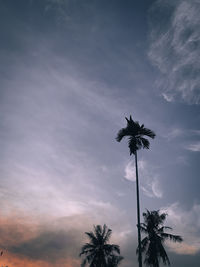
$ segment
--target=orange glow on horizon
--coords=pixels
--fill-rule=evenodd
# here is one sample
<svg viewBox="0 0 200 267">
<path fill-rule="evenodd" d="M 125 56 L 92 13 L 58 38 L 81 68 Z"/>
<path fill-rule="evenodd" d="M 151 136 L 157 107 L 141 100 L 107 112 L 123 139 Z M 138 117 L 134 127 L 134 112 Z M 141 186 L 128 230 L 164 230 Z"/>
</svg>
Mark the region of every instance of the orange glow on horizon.
<svg viewBox="0 0 200 267">
<path fill-rule="evenodd" d="M 61 259 L 56 262 L 51 263 L 43 260 L 35 260 L 20 256 L 13 253 L 5 252 L 1 258 L 0 259 L 0 266 L 17 267 L 36 267 L 34 266 L 41 267 L 61 267 L 59 266 L 68 267 L 75 267 L 80 266 L 80 261 L 75 259 Z"/>
</svg>

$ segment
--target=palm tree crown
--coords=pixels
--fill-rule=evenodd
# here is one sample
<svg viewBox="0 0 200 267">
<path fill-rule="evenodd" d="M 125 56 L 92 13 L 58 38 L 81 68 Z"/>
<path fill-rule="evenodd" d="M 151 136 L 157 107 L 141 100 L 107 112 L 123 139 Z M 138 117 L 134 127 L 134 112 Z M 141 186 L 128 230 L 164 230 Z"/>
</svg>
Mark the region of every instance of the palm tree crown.
<svg viewBox="0 0 200 267">
<path fill-rule="evenodd" d="M 122 128 L 118 133 L 116 139 L 119 143 L 124 137 L 129 137 L 129 141 L 128 144 L 130 151 L 130 155 L 136 153 L 136 151 L 142 148 L 149 149 L 150 145 L 150 143 L 148 139 L 144 138 L 144 136 L 147 136 L 153 139 L 156 136 L 154 132 L 151 130 L 147 128 L 145 128 L 143 124 L 141 126 L 138 121 L 133 121 L 132 117 L 130 115 L 130 119 L 126 118 L 127 123 L 127 127 L 126 128 Z"/>
<path fill-rule="evenodd" d="M 142 247 L 142 253 L 146 253 L 144 263 L 148 266 L 155 267 L 159 267 L 159 262 L 161 258 L 163 262 L 166 266 L 166 264 L 170 265 L 170 262 L 167 254 L 164 248 L 163 244 L 166 240 L 170 240 L 176 242 L 182 242 L 182 237 L 177 235 L 173 235 L 165 232 L 165 229 L 173 230 L 172 229 L 171 227 L 163 226 L 165 220 L 167 215 L 166 213 L 161 213 L 161 215 L 159 210 L 155 211 L 151 211 L 147 210 L 147 212 L 143 214 L 144 219 L 144 223 L 143 224 L 142 222 L 140 227 L 142 232 L 144 232 L 147 236 L 143 239 L 141 243 Z"/>
<path fill-rule="evenodd" d="M 85 255 L 85 257 L 81 265 L 83 267 L 87 264 L 91 267 L 104 267 L 106 266 L 113 267 L 118 266 L 119 262 L 124 258 L 118 255 L 120 255 L 120 249 L 118 245 L 112 244 L 108 244 L 108 242 L 111 236 L 112 232 L 111 228 L 110 230 L 104 223 L 103 227 L 99 225 L 95 226 L 94 227 L 94 231 L 92 232 L 86 232 L 87 237 L 89 238 L 90 242 L 85 244 L 82 248 L 81 251 L 80 256 Z"/>
</svg>

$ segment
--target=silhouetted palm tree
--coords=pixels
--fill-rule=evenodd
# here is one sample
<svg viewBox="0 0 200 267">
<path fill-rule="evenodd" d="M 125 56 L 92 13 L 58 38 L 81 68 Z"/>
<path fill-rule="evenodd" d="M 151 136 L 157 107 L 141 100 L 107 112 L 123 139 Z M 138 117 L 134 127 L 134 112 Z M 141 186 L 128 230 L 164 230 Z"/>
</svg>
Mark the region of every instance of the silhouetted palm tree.
<svg viewBox="0 0 200 267">
<path fill-rule="evenodd" d="M 139 190 L 138 174 L 137 155 L 137 150 L 141 149 L 142 148 L 149 149 L 150 145 L 149 140 L 143 137 L 146 136 L 151 138 L 155 138 L 155 133 L 151 130 L 147 128 L 145 128 L 143 124 L 141 126 L 138 121 L 133 121 L 132 117 L 130 115 L 130 119 L 126 118 L 127 124 L 126 128 L 122 128 L 118 133 L 116 139 L 119 143 L 124 137 L 128 137 L 129 141 L 128 142 L 129 149 L 130 151 L 130 155 L 135 155 L 136 178 L 136 185 L 137 205 L 137 218 L 138 236 L 139 258 L 138 256 L 139 263 L 139 267 L 142 267 L 142 262 L 141 243 L 140 222 L 140 211 Z"/>
<path fill-rule="evenodd" d="M 166 264 L 170 265 L 170 262 L 167 254 L 165 250 L 163 245 L 166 240 L 170 240 L 176 242 L 182 242 L 182 237 L 177 235 L 173 235 L 168 233 L 165 233 L 165 229 L 173 230 L 172 229 L 171 227 L 163 226 L 165 220 L 167 215 L 166 213 L 162 213 L 160 214 L 159 210 L 155 211 L 151 211 L 147 210 L 147 212 L 143 214 L 144 219 L 144 223 L 141 223 L 141 231 L 145 233 L 147 236 L 143 239 L 141 243 L 142 245 L 142 253 L 146 253 L 144 262 L 147 266 L 154 267 L 159 267 L 159 263 L 161 258 L 163 262 L 166 266 Z"/>
<path fill-rule="evenodd" d="M 84 255 L 85 257 L 81 265 L 83 267 L 87 264 L 91 267 L 107 267 L 108 263 L 111 264 L 111 262 L 114 264 L 113 267 L 118 266 L 115 264 L 117 264 L 123 259 L 119 256 L 120 254 L 120 249 L 118 245 L 112 244 L 108 244 L 108 242 L 111 236 L 112 232 L 111 228 L 110 230 L 104 223 L 103 227 L 99 225 L 95 226 L 94 227 L 94 231 L 92 232 L 88 232 L 84 233 L 89 237 L 90 242 L 85 244 L 82 248 L 81 251 L 80 256 Z"/>
</svg>

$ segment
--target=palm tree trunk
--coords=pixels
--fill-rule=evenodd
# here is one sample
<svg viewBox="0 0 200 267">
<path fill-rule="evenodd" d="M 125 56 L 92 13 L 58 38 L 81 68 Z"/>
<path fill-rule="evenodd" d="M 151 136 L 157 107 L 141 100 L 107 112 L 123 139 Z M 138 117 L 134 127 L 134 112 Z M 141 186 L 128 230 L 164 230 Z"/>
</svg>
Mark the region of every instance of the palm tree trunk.
<svg viewBox="0 0 200 267">
<path fill-rule="evenodd" d="M 159 264 L 158 257 L 156 257 L 156 263 L 155 267 L 159 267 Z"/>
<path fill-rule="evenodd" d="M 141 244 L 141 239 L 140 222 L 140 209 L 139 192 L 139 188 L 138 173 L 137 156 L 137 151 L 135 151 L 135 159 L 136 175 L 136 187 L 137 203 L 137 220 L 138 236 L 138 253 L 139 251 L 138 255 L 139 267 L 142 267 L 142 261 Z"/>
</svg>

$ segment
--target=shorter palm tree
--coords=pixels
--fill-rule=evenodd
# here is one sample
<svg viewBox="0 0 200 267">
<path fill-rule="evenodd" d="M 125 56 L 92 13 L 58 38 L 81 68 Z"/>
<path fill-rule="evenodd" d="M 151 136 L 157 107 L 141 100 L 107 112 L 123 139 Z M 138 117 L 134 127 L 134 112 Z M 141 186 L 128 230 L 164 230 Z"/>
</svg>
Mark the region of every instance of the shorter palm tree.
<svg viewBox="0 0 200 267">
<path fill-rule="evenodd" d="M 91 267 L 116 267 L 120 262 L 124 258 L 120 256 L 120 248 L 118 245 L 112 244 L 108 244 L 108 242 L 111 236 L 112 232 L 111 228 L 110 230 L 104 223 L 103 227 L 99 225 L 95 226 L 94 227 L 94 231 L 92 232 L 87 232 L 85 233 L 89 239 L 90 242 L 85 244 L 82 248 L 81 251 L 80 256 L 84 255 L 85 257 L 82 262 L 81 266 L 83 267 L 87 265 L 87 264 Z"/>
<path fill-rule="evenodd" d="M 173 235 L 165 232 L 165 229 L 173 230 L 172 229 L 171 227 L 163 226 L 165 220 L 167 215 L 166 213 L 161 213 L 161 215 L 159 210 L 155 211 L 151 211 L 147 210 L 147 212 L 143 214 L 144 219 L 144 223 L 141 223 L 141 231 L 145 233 L 147 236 L 141 241 L 141 245 L 142 253 L 145 253 L 145 258 L 144 262 L 147 266 L 154 267 L 159 267 L 159 263 L 161 258 L 163 262 L 166 266 L 166 264 L 170 265 L 170 262 L 167 254 L 165 250 L 163 245 L 166 240 L 170 240 L 176 242 L 182 242 L 182 237 L 177 235 Z M 138 250 L 137 248 L 137 252 L 138 254 Z"/>
</svg>

